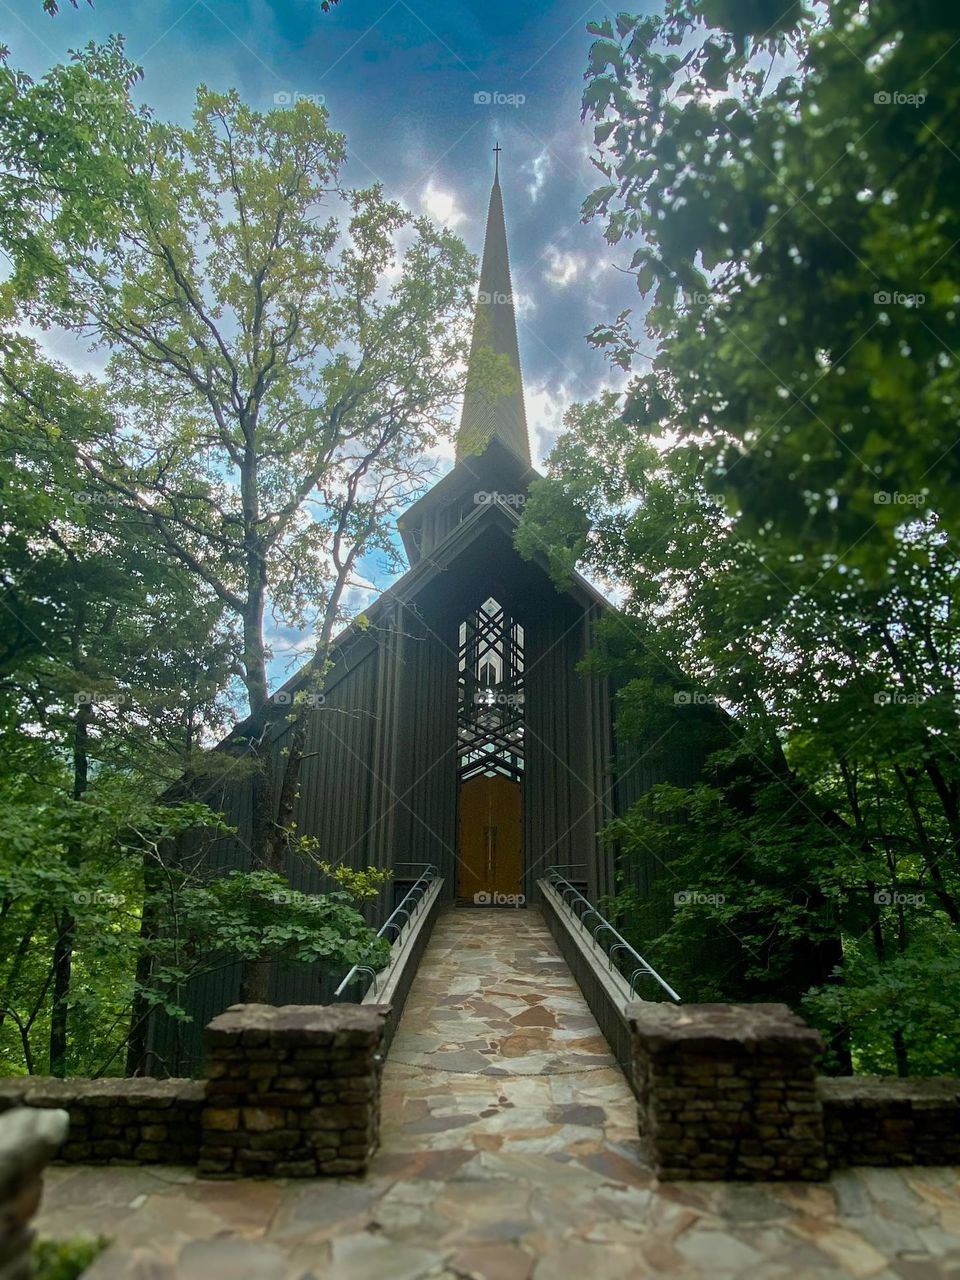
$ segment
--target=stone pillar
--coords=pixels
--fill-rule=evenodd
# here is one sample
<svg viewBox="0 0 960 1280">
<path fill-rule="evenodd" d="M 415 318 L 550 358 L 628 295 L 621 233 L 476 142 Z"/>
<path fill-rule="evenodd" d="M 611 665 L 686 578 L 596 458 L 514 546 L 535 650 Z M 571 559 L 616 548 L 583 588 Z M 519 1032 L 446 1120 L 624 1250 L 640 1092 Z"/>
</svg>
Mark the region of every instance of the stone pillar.
<svg viewBox="0 0 960 1280">
<path fill-rule="evenodd" d="M 343 1175 L 363 1173 L 379 1141 L 379 1112 L 384 1024 L 390 1006 L 342 1004 L 327 1006 L 276 1006 L 250 1004 L 234 1006 L 213 1020 L 206 1029 L 207 1099 L 203 1114 L 199 1172 L 214 1177 Z"/>
<path fill-rule="evenodd" d="M 67 1136 L 70 1118 L 65 1111 L 16 1108 L 0 1117 L 0 1280 L 30 1280 L 32 1273 L 31 1252 L 34 1236 L 30 1222 L 39 1205 L 42 1192 L 42 1172 Z"/>
<path fill-rule="evenodd" d="M 816 1086 L 815 1059 L 823 1048 L 822 1037 L 782 1004 L 727 1005 L 723 1004 L 681 1005 L 637 1003 L 626 1010 L 632 1032 L 641 1137 L 660 1178 L 712 1180 L 816 1180 L 828 1177 L 822 1109 Z"/>
</svg>

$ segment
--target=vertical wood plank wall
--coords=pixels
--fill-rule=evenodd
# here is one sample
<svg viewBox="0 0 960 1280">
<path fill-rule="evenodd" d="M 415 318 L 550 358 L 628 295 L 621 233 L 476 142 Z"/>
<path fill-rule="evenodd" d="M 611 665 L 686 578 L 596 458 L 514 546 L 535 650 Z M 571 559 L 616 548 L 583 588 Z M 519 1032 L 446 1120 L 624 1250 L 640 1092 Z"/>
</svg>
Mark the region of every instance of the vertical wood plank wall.
<svg viewBox="0 0 960 1280">
<path fill-rule="evenodd" d="M 312 713 L 296 816 L 299 832 L 319 837 L 321 858 L 358 868 L 414 862 L 438 865 L 450 899 L 456 892 L 457 773 L 456 722 L 458 629 L 466 598 L 461 588 L 447 596 L 441 591 L 423 611 L 393 596 L 368 630 L 350 641 L 327 680 L 324 706 Z M 596 834 L 615 813 L 623 813 L 658 780 L 693 781 L 699 766 L 666 741 L 648 756 L 623 754 L 619 777 L 614 776 L 612 709 L 609 681 L 576 671 L 590 643 L 590 627 L 603 610 L 599 604 L 579 604 L 566 595 L 545 596 L 542 585 L 523 616 L 526 660 L 526 766 L 524 780 L 525 895 L 533 901 L 536 881 L 551 864 L 565 868 L 571 880 L 584 881 L 593 899 L 615 891 L 614 853 L 601 846 Z M 158 1015 L 152 1022 L 151 1042 L 159 1072 L 188 1073 L 200 1069 L 203 1025 L 238 999 L 240 972 L 235 964 L 193 983 L 188 995 L 193 1022 L 178 1026 Z M 217 840 L 205 852 L 205 866 L 212 872 L 249 867 L 250 788 L 239 767 L 207 800 L 238 828 L 238 835 Z M 270 998 L 277 1003 L 326 1002 L 340 974 L 322 977 L 310 969 L 276 968 Z M 305 893 L 322 890 L 322 878 L 310 864 L 294 861 L 288 870 L 292 887 Z M 383 920 L 393 896 L 392 887 L 367 909 L 370 920 Z M 633 869 L 642 890 L 649 893 L 658 872 L 653 865 Z M 282 751 L 288 727 L 279 723 L 274 750 Z M 201 846 L 187 840 L 183 846 L 186 856 Z M 480 583 L 474 608 L 484 599 Z"/>
</svg>

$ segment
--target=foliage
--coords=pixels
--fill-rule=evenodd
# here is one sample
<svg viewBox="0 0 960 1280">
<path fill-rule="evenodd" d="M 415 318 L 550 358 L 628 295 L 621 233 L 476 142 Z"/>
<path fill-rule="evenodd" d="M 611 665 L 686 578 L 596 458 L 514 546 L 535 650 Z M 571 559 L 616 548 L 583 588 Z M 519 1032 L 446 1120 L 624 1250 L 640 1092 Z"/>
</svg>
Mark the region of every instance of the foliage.
<svg viewBox="0 0 960 1280">
<path fill-rule="evenodd" d="M 111 495 L 131 521 L 148 527 L 168 564 L 190 577 L 201 596 L 214 599 L 239 638 L 238 670 L 250 714 L 238 734 L 254 767 L 250 844 L 256 866 L 282 872 L 288 859 L 307 724 L 322 690 L 332 638 L 361 557 L 379 553 L 396 562 L 393 515 L 425 482 L 424 454 L 449 427 L 449 409 L 461 385 L 474 262 L 457 238 L 385 199 L 381 187 L 346 191 L 339 180 L 346 140 L 330 128 L 325 110 L 306 101 L 262 115 L 246 106 L 235 92 L 220 95 L 200 87 L 192 129 L 151 124 L 128 169 L 128 224 L 97 258 L 70 253 L 69 241 L 60 244 L 65 279 L 39 291 L 32 311 L 39 319 L 92 330 L 110 354 L 111 417 L 81 456 L 93 485 Z M 285 714 L 269 696 L 265 623 L 268 612 L 294 626 L 316 625 L 317 647 L 307 681 Z M 245 998 L 264 998 L 266 975 L 262 966 L 247 968 Z M 283 719 L 289 727 L 278 763 L 271 748 L 272 734 Z"/>
<path fill-rule="evenodd" d="M 235 649 L 218 604 L 162 559 L 151 531 L 117 507 L 83 469 L 79 458 L 106 416 L 101 392 L 44 361 L 33 343 L 9 332 L 0 379 L 0 517 L 7 532 L 0 549 L 0 741 L 4 745 L 0 792 L 4 797 L 0 851 L 0 1017 L 4 1057 L 19 1069 L 45 1068 L 60 1075 L 74 1062 L 102 1061 L 94 1032 L 107 1035 L 126 1006 L 134 976 L 122 967 L 134 955 L 139 926 L 144 840 L 165 840 L 209 813 L 200 806 L 159 805 L 161 794 L 183 773 L 202 735 L 223 724 L 222 693 Z"/>
<path fill-rule="evenodd" d="M 212 878 L 204 868 L 204 844 L 190 864 L 168 855 L 178 833 L 204 827 L 210 839 L 225 829 L 203 805 L 149 803 L 123 779 L 99 777 L 81 800 L 72 800 L 66 775 L 58 785 L 56 761 L 49 759 L 43 774 L 43 747 L 35 743 L 27 756 L 14 736 L 9 745 L 21 754 L 0 777 L 0 902 L 0 935 L 6 960 L 0 971 L 0 1056 L 8 1072 L 43 1072 L 51 1019 L 52 958 L 64 917 L 71 919 L 74 961 L 69 1000 L 71 1033 L 68 1069 L 85 1074 L 109 1073 L 119 1069 L 135 1002 L 146 1013 L 158 1007 L 177 1021 L 187 1019 L 182 992 L 189 981 L 241 960 L 314 965 L 324 972 L 361 962 L 379 968 L 386 962 L 388 946 L 377 939 L 353 905 L 354 893 L 369 895 L 378 878 L 362 872 L 334 878 L 348 887 L 313 896 L 291 890 L 284 877 L 261 870 Z M 144 913 L 160 915 L 167 924 L 157 937 L 142 938 L 140 926 Z M 158 874 L 144 882 L 145 857 L 158 868 Z M 151 964 L 139 979 L 138 958 L 147 951 Z"/>
<path fill-rule="evenodd" d="M 949 1035 L 960 964 L 960 777 L 957 743 L 956 283 L 950 249 L 960 234 L 960 196 L 954 159 L 958 92 L 947 55 L 955 39 L 954 13 L 940 0 L 792 4 L 667 0 L 662 13 L 594 23 L 583 111 L 595 119 L 596 163 L 605 181 L 584 204 L 584 220 L 601 219 L 610 244 L 634 242 L 629 266 L 647 303 L 642 337 L 626 311 L 590 336 L 630 378 L 626 396 L 577 407 L 525 514 L 519 542 L 528 552 L 546 536 L 557 575 L 580 563 L 624 592 L 623 614 L 601 626 L 591 664 L 619 682 L 619 738 L 626 753 L 701 762 L 700 781 L 669 774 L 609 830 L 623 857 L 618 905 L 643 946 L 688 997 L 790 999 L 828 1032 L 834 1069 L 956 1071 L 958 1050 Z"/>
<path fill-rule="evenodd" d="M 806 7 L 669 0 L 664 16 L 620 17 L 596 25 L 583 109 L 593 117 L 603 183 L 585 204 L 585 217 L 601 217 L 610 243 L 636 242 L 629 265 L 649 306 L 644 324 L 658 348 L 632 384 L 625 417 L 645 435 L 687 441 L 708 486 L 757 531 L 775 529 L 802 551 L 839 554 L 880 579 L 905 516 L 934 512 L 952 535 L 957 529 L 958 284 L 952 248 L 960 235 L 960 193 L 955 156 L 959 149 L 960 92 L 949 53 L 957 34 L 954 8 L 944 0 L 835 0 Z M 624 369 L 645 357 L 626 313 L 594 331 L 593 338 Z"/>
<path fill-rule="evenodd" d="M 97 1072 L 117 1044 L 125 1041 L 138 950 L 144 849 L 171 839 L 179 832 L 205 822 L 216 827 L 215 817 L 202 806 L 157 804 L 142 785 L 104 769 L 83 796 L 74 799 L 71 776 L 49 744 L 21 738 L 11 727 L 4 737 L 4 769 L 0 776 L 0 937 L 4 959 L 0 968 L 0 1055 L 8 1072 L 48 1071 L 53 1050 L 46 1049 L 56 1019 L 55 986 L 59 946 L 67 933 L 71 941 L 71 982 L 64 996 L 71 1026 L 69 1053 L 59 1068 Z"/>
<path fill-rule="evenodd" d="M 517 540 L 528 553 L 548 539 L 558 575 L 571 559 L 622 588 L 623 608 L 600 624 L 588 665 L 617 681 L 622 770 L 638 759 L 701 761 L 700 782 L 668 775 L 607 831 L 620 854 L 621 886 L 614 903 L 636 943 L 687 999 L 786 999 L 817 1019 L 833 1045 L 832 1065 L 919 1072 L 957 1069 L 956 1039 L 943 1031 L 960 971 L 960 771 L 957 759 L 957 550 L 932 517 L 903 529 L 881 587 L 855 565 L 795 554 L 777 536 L 759 537 L 746 520 L 732 519 L 703 485 L 683 443 L 656 452 L 626 424 L 613 395 L 573 411 L 550 463 L 550 477 L 534 486 Z"/>
<path fill-rule="evenodd" d="M 0 241 L 11 268 L 0 289 L 0 314 L 7 318 L 16 304 L 28 304 L 42 287 L 56 295 L 63 306 L 69 306 L 69 295 L 63 288 L 69 268 L 117 241 L 131 195 L 130 168 L 143 146 L 149 114 L 134 107 L 129 94 L 143 72 L 126 58 L 122 39 L 113 38 L 101 47 L 92 45 L 68 65 L 57 65 L 38 82 L 6 63 L 6 50 L 0 50 Z"/>
<path fill-rule="evenodd" d="M 361 554 L 395 552 L 386 532 L 392 506 L 422 483 L 422 451 L 444 427 L 466 335 L 460 332 L 473 265 L 460 242 L 385 200 L 380 190 L 344 192 L 337 175 L 346 144 L 312 104 L 260 116 L 233 95 L 200 90 L 193 129 L 167 127 L 129 100 L 139 73 L 116 40 L 88 48 L 38 81 L 0 64 L 0 244 L 12 267 L 2 289 L 0 392 L 0 738 L 0 1058 L 6 1071 L 115 1072 L 142 1069 L 148 1014 L 157 1008 L 182 1021 L 184 984 L 238 959 L 262 976 L 265 964 L 381 965 L 385 950 L 352 903 L 377 893 L 384 873 L 330 868 L 334 891 L 308 897 L 290 891 L 284 872 L 294 857 L 318 858 L 299 838 L 294 821 L 301 734 L 313 703 L 301 693 L 291 708 L 268 699 L 264 620 L 270 609 L 298 624 L 318 609 L 318 652 L 307 690 L 322 688 L 328 643 Z M 234 835 L 202 800 L 222 792 L 227 772 L 257 789 L 260 842 L 252 871 L 213 879 L 204 861 L 211 842 Z M 107 378 L 80 377 L 50 362 L 24 332 L 24 321 L 93 335 L 111 357 Z M 235 679 L 245 685 L 249 756 L 207 750 L 232 719 Z M 287 712 L 294 731 L 277 773 L 270 752 L 257 752 Z"/>
<path fill-rule="evenodd" d="M 352 896 L 344 891 L 312 895 L 292 891 L 285 879 L 272 871 L 233 872 L 182 891 L 178 899 L 182 936 L 169 942 L 178 954 L 188 953 L 193 973 L 199 963 L 208 963 L 211 955 L 227 952 L 230 958 L 290 960 L 302 964 L 322 964 L 326 967 L 349 966 L 360 963 L 382 967 L 388 957 L 390 943 L 375 938 L 359 913 L 351 906 Z"/>
<path fill-rule="evenodd" d="M 365 869 L 355 869 L 343 864 L 334 866 L 329 861 L 318 859 L 308 850 L 304 848 L 305 841 L 301 841 L 298 850 L 301 854 L 307 853 L 321 872 L 335 881 L 343 892 L 358 901 L 370 900 L 376 897 L 384 886 L 392 877 L 392 870 L 369 866 Z M 312 841 L 311 848 L 315 848 L 318 842 Z"/>
<path fill-rule="evenodd" d="M 960 1023 L 960 957 L 955 933 L 932 921 L 907 952 L 878 961 L 870 944 L 850 940 L 845 947 L 845 982 L 816 989 L 805 1000 L 801 1009 L 820 1027 L 847 1026 L 854 1030 L 857 1069 L 870 1074 L 896 1074 L 905 1064 L 913 1075 L 955 1075 L 959 1067 L 955 1029 Z M 898 1058 L 897 1045 L 903 1043 L 902 1059 Z"/>
<path fill-rule="evenodd" d="M 69 1240 L 38 1240 L 33 1247 L 33 1280 L 77 1280 L 106 1247 L 109 1242 L 104 1238 L 77 1237 Z"/>
</svg>

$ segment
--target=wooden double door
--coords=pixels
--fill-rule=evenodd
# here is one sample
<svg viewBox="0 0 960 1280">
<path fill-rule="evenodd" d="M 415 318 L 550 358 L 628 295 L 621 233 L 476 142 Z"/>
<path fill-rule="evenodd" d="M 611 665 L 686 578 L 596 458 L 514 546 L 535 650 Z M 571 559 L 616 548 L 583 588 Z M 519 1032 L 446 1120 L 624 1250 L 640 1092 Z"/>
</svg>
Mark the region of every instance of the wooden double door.
<svg viewBox="0 0 960 1280">
<path fill-rule="evenodd" d="M 522 847 L 522 804 L 520 783 L 502 774 L 485 775 L 481 774 L 467 780 L 460 785 L 458 847 L 458 899 L 480 905 L 521 906 L 523 860 Z"/>
</svg>

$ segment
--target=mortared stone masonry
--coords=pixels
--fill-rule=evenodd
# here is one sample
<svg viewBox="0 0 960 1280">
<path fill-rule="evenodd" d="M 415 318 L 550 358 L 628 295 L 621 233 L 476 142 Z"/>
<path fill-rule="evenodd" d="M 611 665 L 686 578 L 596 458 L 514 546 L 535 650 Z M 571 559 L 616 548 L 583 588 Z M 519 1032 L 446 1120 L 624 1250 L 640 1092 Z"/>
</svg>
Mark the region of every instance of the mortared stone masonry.
<svg viewBox="0 0 960 1280">
<path fill-rule="evenodd" d="M 341 1004 L 329 1006 L 275 1006 L 248 1004 L 234 1006 L 208 1024 L 206 1032 L 207 1094 L 203 1111 L 199 1172 L 213 1177 L 342 1175 L 363 1173 L 379 1142 L 379 1107 L 384 1025 L 389 1006 Z"/>
</svg>

